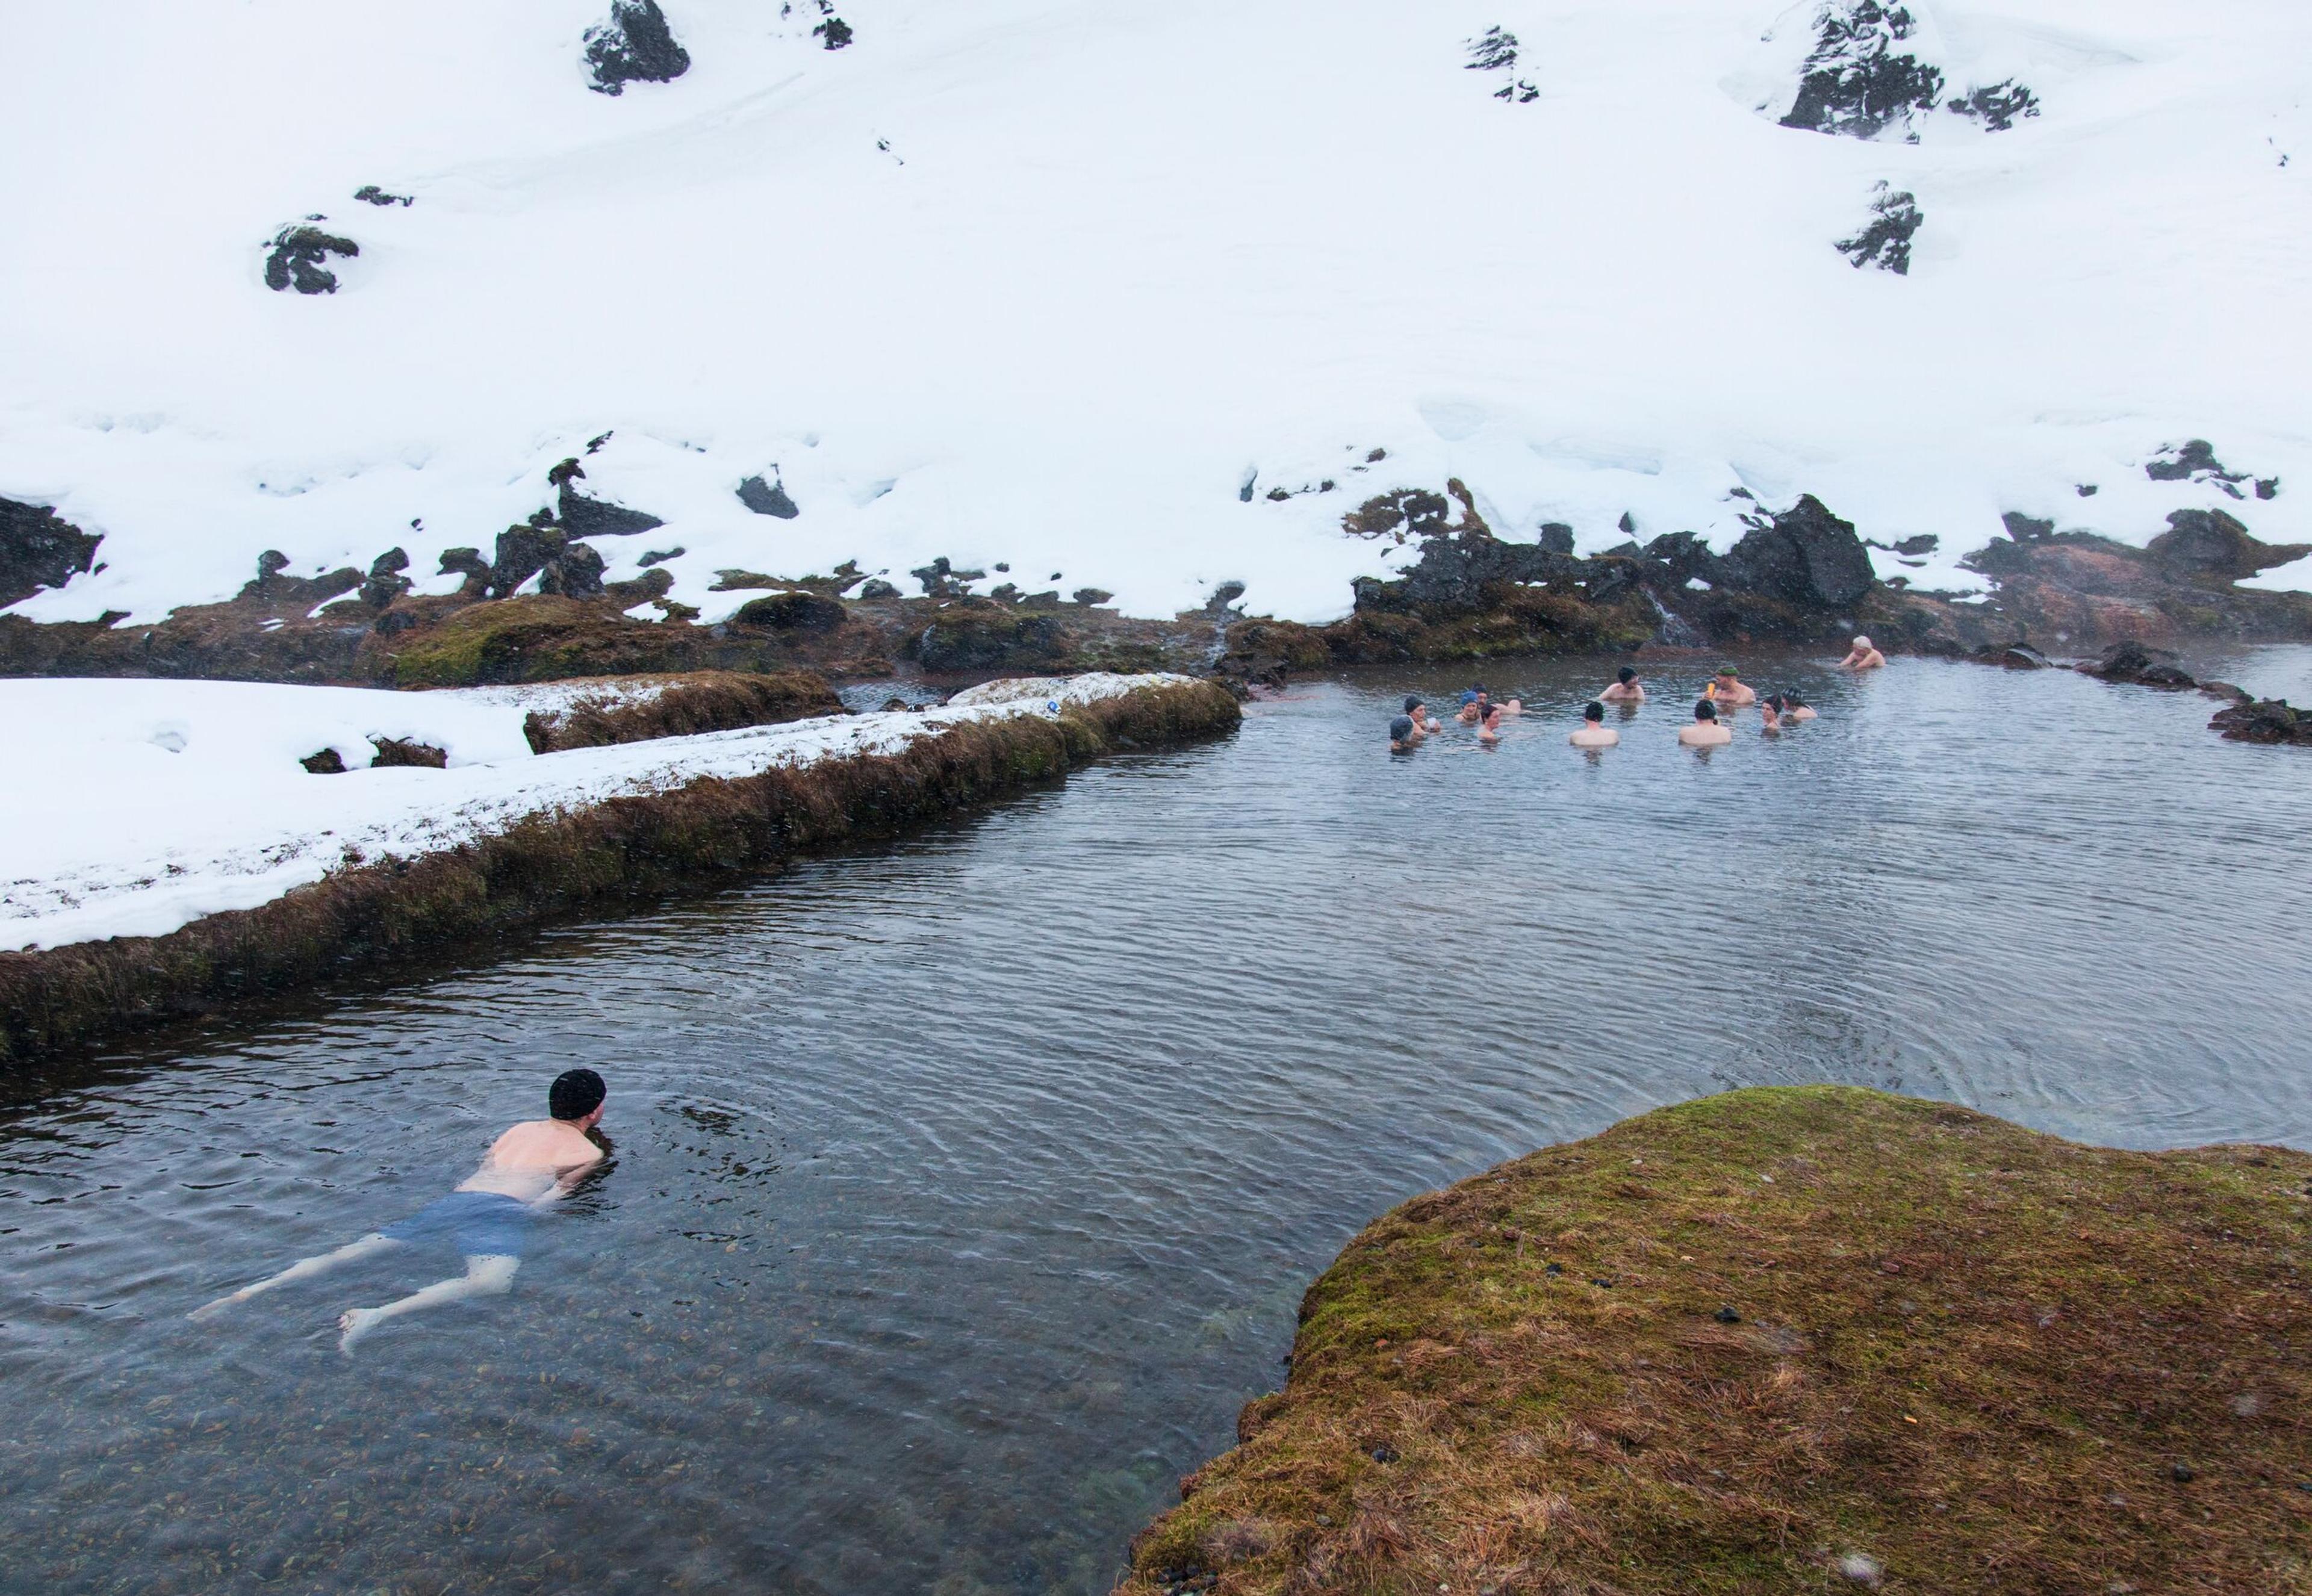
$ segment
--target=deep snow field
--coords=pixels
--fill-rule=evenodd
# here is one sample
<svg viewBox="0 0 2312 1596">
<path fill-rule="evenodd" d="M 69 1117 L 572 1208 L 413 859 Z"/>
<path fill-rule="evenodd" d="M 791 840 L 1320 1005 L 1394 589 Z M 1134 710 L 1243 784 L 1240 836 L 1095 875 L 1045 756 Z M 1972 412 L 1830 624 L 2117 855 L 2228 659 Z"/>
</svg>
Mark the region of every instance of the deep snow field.
<svg viewBox="0 0 2312 1596">
<path fill-rule="evenodd" d="M 673 596 L 716 618 L 751 594 L 706 592 L 722 566 L 800 576 L 851 559 L 898 581 L 936 555 L 1035 587 L 1107 589 L 1128 613 L 1170 614 L 1238 580 L 1248 611 L 1322 621 L 1348 609 L 1351 581 L 1411 553 L 1342 535 L 1339 518 L 1371 491 L 1462 477 L 1502 536 L 1570 522 L 1584 551 L 1687 527 L 1726 548 L 1746 511 L 1811 491 L 1879 543 L 1937 533 L 1918 586 L 1980 589 L 1955 563 L 2016 510 L 2141 544 L 2185 505 L 2232 508 L 2268 540 L 2312 539 L 2302 373 L 2311 355 L 2309 10 L 2284 2 L 1912 0 L 1885 53 L 1941 73 L 1940 102 L 2020 83 L 2036 103 L 2001 131 L 1931 99 L 1867 139 L 1783 126 L 1821 26 L 1812 0 L 1342 0 L 1322 6 L 1211 0 L 840 0 L 841 49 L 819 0 L 662 0 L 688 71 L 596 92 L 583 42 L 612 0 L 75 0 L 10 16 L 15 77 L 0 110 L 0 490 L 102 534 L 101 568 L 16 607 L 42 620 L 161 613 L 234 593 L 270 548 L 302 574 L 407 548 L 416 574 L 550 503 L 549 468 L 579 455 L 588 491 L 661 517 L 658 531 L 592 539 L 617 579 L 675 547 Z M 267 242 L 308 216 L 361 251 L 326 259 L 335 293 L 267 290 Z M 1916 197 L 1907 274 L 1849 264 L 1881 185 Z M 2246 481 L 2151 480 L 2146 466 L 2195 437 Z M 752 513 L 733 491 L 749 476 L 785 488 L 793 518 Z M 2312 559 L 2261 580 L 2312 586 Z"/>
<path fill-rule="evenodd" d="M 966 690 L 938 709 L 839 716 L 534 755 L 522 732 L 528 711 L 564 707 L 569 690 L 554 685 L 418 693 L 240 682 L 117 680 L 0 680 L 0 714 L 19 778 L 1 783 L 0 952 L 171 932 L 207 914 L 253 908 L 339 868 L 448 849 L 534 816 L 574 810 L 617 796 L 666 791 L 705 777 L 735 777 L 859 754 L 889 754 L 956 723 L 1059 709 L 1184 677 L 1089 674 L 1068 679 L 1012 679 Z M 425 742 L 448 754 L 446 768 L 368 767 L 380 736 Z M 322 749 L 337 750 L 346 770 L 317 777 L 298 762 Z"/>
</svg>

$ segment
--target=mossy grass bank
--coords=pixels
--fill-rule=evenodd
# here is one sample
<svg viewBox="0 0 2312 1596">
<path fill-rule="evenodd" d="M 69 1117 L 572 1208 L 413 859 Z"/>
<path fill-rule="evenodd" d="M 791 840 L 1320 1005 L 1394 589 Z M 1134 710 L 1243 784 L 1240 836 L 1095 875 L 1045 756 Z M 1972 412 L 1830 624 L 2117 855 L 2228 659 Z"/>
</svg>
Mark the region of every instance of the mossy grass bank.
<svg viewBox="0 0 2312 1596">
<path fill-rule="evenodd" d="M 775 865 L 801 852 L 895 833 L 943 812 L 1061 776 L 1073 766 L 1119 748 L 1178 742 L 1232 729 L 1241 715 L 1233 695 L 1212 681 L 1150 686 L 1047 715 L 1029 714 L 952 724 L 894 754 L 834 759 L 736 779 L 704 778 L 678 788 L 530 819 L 498 834 L 436 853 L 350 867 L 252 910 L 208 916 L 167 935 L 74 944 L 46 951 L 0 953 L 0 1063 L 267 996 L 621 897 L 657 895 Z"/>
<path fill-rule="evenodd" d="M 840 699 L 824 678 L 808 671 L 758 674 L 713 671 L 698 672 L 577 680 L 562 684 L 578 694 L 565 707 L 530 713 L 525 720 L 525 737 L 535 752 L 542 753 L 738 729 L 843 712 Z M 599 680 L 600 691 L 590 695 L 586 688 Z"/>
<path fill-rule="evenodd" d="M 1183 1482 L 1183 1503 L 1139 1538 L 1124 1592 L 1432 1593 L 1768 1593 L 1879 1588 L 1887 1592 L 2277 1596 L 2312 1592 L 2312 1154 L 2244 1144 L 2150 1154 L 2081 1146 L 1957 1107 L 1842 1087 L 1743 1090 L 1649 1114 L 1409 1202 L 1367 1228 L 1307 1294 L 1286 1389 L 1245 1407 L 1239 1446 Z"/>
</svg>

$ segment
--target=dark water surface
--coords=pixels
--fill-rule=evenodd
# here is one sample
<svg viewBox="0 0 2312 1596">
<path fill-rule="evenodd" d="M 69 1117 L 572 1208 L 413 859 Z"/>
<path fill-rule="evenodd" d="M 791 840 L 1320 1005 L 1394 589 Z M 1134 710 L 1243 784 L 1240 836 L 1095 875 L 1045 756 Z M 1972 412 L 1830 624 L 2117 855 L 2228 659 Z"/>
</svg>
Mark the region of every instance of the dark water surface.
<svg viewBox="0 0 2312 1596">
<path fill-rule="evenodd" d="M 2141 1147 L 2245 1137 L 2312 1145 L 2309 752 L 2222 743 L 2203 697 L 1906 660 L 1871 680 L 1767 663 L 1766 680 L 1808 686 L 1824 718 L 1773 742 L 1745 715 L 1735 745 L 1702 759 L 1672 744 L 1686 702 L 1665 692 L 1594 760 L 1561 741 L 1593 668 L 1495 668 L 1544 709 L 1487 754 L 1457 731 L 1405 759 L 1382 751 L 1389 683 L 1320 687 L 1260 706 L 1230 741 L 1112 760 L 1053 789 L 880 852 L 812 863 L 746 890 L 539 938 L 506 961 L 0 1086 L 0 1582 L 9 1591 L 1100 1592 L 1178 1476 L 1230 1443 L 1238 1405 L 1275 1382 L 1300 1291 L 1362 1223 L 1410 1194 L 1650 1107 L 1747 1083 L 1847 1081 L 1961 1101 L 2073 1136 Z M 450 1188 L 504 1123 L 540 1113 L 546 1081 L 576 1063 L 609 1074 L 614 1167 L 539 1233 L 511 1297 L 397 1321 L 343 1359 L 331 1321 L 455 1269 L 455 1258 L 411 1252 L 191 1325 L 184 1311 L 233 1285 L 386 1223 Z M 2253 688 L 2312 697 L 2312 649 L 2210 662 Z M 1703 662 L 1656 671 L 1690 692 Z"/>
</svg>

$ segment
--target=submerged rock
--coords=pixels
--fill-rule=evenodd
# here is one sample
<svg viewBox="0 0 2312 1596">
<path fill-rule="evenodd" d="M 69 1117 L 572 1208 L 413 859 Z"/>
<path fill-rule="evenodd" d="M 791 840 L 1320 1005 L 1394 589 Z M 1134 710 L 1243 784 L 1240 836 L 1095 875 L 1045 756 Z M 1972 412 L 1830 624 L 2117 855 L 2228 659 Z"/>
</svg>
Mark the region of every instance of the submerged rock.
<svg viewBox="0 0 2312 1596">
<path fill-rule="evenodd" d="M 2172 651 L 2156 648 L 2133 640 L 2124 640 L 2106 648 L 2097 661 L 2079 667 L 2082 671 L 2108 681 L 2180 689 L 2197 687 L 2196 681 L 2176 663 L 2177 657 Z"/>
<path fill-rule="evenodd" d="M 0 498 L 0 608 L 18 602 L 43 588 L 63 587 L 75 574 L 91 570 L 101 535 L 88 534 L 57 516 L 50 507 Z"/>
<path fill-rule="evenodd" d="M 683 75 L 691 66 L 691 57 L 675 39 L 657 0 L 614 0 L 609 22 L 586 30 L 584 57 L 594 91 L 619 96 L 627 83 L 635 82 L 667 83 Z"/>
<path fill-rule="evenodd" d="M 2268 744 L 2292 743 L 2312 745 L 2312 717 L 2291 707 L 2285 700 L 2276 699 L 2240 703 L 2218 712 L 2209 723 L 2210 729 L 2216 730 L 2227 740 Z"/>
</svg>

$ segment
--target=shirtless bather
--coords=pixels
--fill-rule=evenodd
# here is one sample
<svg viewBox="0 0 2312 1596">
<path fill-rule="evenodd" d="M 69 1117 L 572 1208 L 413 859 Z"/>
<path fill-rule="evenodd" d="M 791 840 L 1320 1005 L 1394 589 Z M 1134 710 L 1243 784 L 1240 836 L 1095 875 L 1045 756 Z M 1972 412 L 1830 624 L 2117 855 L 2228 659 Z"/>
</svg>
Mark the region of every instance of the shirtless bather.
<svg viewBox="0 0 2312 1596">
<path fill-rule="evenodd" d="M 1417 736 L 1435 732 L 1442 729 L 1441 723 L 1427 709 L 1424 701 L 1416 695 L 1409 695 L 1404 699 L 1403 713 L 1413 723 L 1414 730 Z"/>
<path fill-rule="evenodd" d="M 1568 737 L 1569 743 L 1578 748 L 1592 750 L 1616 746 L 1620 741 L 1618 732 L 1603 724 L 1605 712 L 1602 702 L 1593 700 L 1583 707 L 1583 725 Z"/>
<path fill-rule="evenodd" d="M 1623 703 L 1642 703 L 1646 696 L 1644 688 L 1636 680 L 1637 674 L 1633 667 L 1624 666 L 1618 671 L 1616 680 L 1603 690 L 1599 696 L 1599 702 Z"/>
<path fill-rule="evenodd" d="M 1713 680 L 1705 687 L 1704 697 L 1714 704 L 1731 708 L 1743 707 L 1755 703 L 1757 696 L 1753 688 L 1739 680 L 1736 670 L 1731 666 L 1719 668 Z"/>
<path fill-rule="evenodd" d="M 1730 731 L 1718 722 L 1715 706 L 1706 697 L 1695 705 L 1693 723 L 1680 729 L 1677 734 L 1679 741 L 1685 746 L 1699 748 L 1729 744 L 1732 739 Z"/>
<path fill-rule="evenodd" d="M 509 1289 L 520 1264 L 529 1223 L 601 1162 L 605 1153 L 588 1135 L 601 1118 L 607 1090 L 595 1071 L 575 1068 L 556 1078 L 548 1092 L 550 1118 L 517 1124 L 496 1139 L 474 1174 L 451 1192 L 416 1215 L 324 1255 L 303 1259 L 275 1276 L 255 1283 L 195 1311 L 190 1317 L 203 1320 L 274 1288 L 407 1243 L 454 1239 L 468 1265 L 465 1276 L 447 1278 L 382 1307 L 349 1310 L 340 1317 L 340 1350 L 349 1353 L 357 1341 L 384 1320 L 414 1311 L 476 1296 L 504 1294 Z"/>
<path fill-rule="evenodd" d="M 1853 638 L 1852 650 L 1839 663 L 1841 668 L 1865 670 L 1880 668 L 1886 664 L 1885 655 L 1872 645 L 1870 639 L 1864 636 L 1858 636 Z"/>
</svg>

